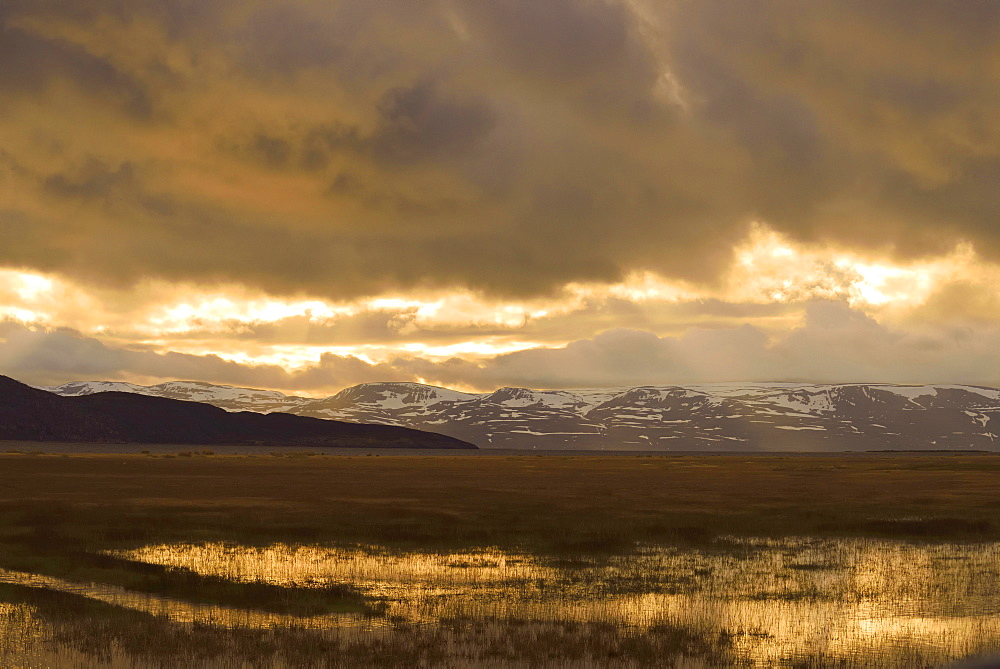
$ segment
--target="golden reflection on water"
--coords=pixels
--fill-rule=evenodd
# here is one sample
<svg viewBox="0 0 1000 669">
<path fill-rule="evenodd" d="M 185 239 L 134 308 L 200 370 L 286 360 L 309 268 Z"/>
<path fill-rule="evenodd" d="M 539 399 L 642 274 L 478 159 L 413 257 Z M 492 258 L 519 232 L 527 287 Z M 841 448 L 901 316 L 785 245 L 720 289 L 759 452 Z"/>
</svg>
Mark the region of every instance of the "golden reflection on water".
<svg viewBox="0 0 1000 669">
<path fill-rule="evenodd" d="M 282 624 L 288 621 L 289 616 L 275 613 L 193 602 L 159 595 L 127 590 L 121 587 L 99 583 L 84 583 L 32 573 L 0 569 L 0 583 L 7 583 L 84 596 L 97 601 L 163 617 L 178 623 L 203 623 L 232 628 L 252 627 L 265 628 Z M 339 623 L 343 617 L 334 615 L 295 617 L 300 626 L 327 627 Z M 1 602 L 0 606 L 10 606 Z"/>
<path fill-rule="evenodd" d="M 545 583 L 554 581 L 560 572 L 527 555 L 514 555 L 495 550 L 445 554 L 427 553 L 397 553 L 366 549 L 348 549 L 307 546 L 292 546 L 281 544 L 260 548 L 211 543 L 195 545 L 160 545 L 119 553 L 122 557 L 151 563 L 188 568 L 203 574 L 211 574 L 238 581 L 260 581 L 276 585 L 317 586 L 345 583 L 358 587 L 369 595 L 394 602 L 400 610 L 403 603 L 448 598 L 463 600 L 472 594 L 482 604 L 494 595 L 507 599 L 514 591 L 523 596 L 544 588 Z M 414 619 L 415 610 L 406 618 Z"/>
<path fill-rule="evenodd" d="M 736 658 L 758 666 L 786 666 L 804 659 L 816 666 L 940 666 L 959 658 L 1000 649 L 1000 544 L 918 544 L 877 540 L 822 540 L 800 538 L 780 540 L 731 540 L 705 550 L 646 547 L 634 555 L 566 560 L 490 549 L 451 553 L 395 552 L 368 547 L 350 548 L 284 545 L 252 547 L 212 543 L 150 546 L 117 554 L 145 562 L 182 567 L 235 580 L 310 587 L 346 582 L 388 603 L 385 617 L 337 614 L 304 618 L 190 602 L 124 590 L 113 586 L 75 582 L 23 572 L 0 571 L 0 582 L 75 594 L 189 625 L 193 623 L 236 629 L 267 629 L 292 626 L 347 640 L 389 639 L 405 624 L 432 631 L 455 620 L 487 621 L 486 637 L 449 632 L 456 663 L 477 656 L 477 645 L 519 633 L 517 624 L 608 623 L 619 629 L 644 630 L 663 624 L 684 628 L 704 639 L 723 639 Z M 30 605 L 0 603 L 0 666 L 95 666 L 94 659 L 69 647 L 44 643 L 51 626 Z"/>
<path fill-rule="evenodd" d="M 69 667 L 87 667 L 104 666 L 103 663 L 95 663 L 94 658 L 73 649 L 46 643 L 51 631 L 49 625 L 36 616 L 32 607 L 4 602 L 0 602 L 0 667 L 24 669 L 32 668 Z"/>
<path fill-rule="evenodd" d="M 377 626 L 386 620 L 430 624 L 443 618 L 468 617 L 479 619 L 602 622 L 639 627 L 665 623 L 682 626 L 710 636 L 726 630 L 738 655 L 757 665 L 771 666 L 796 657 L 830 657 L 861 664 L 874 657 L 887 666 L 945 663 L 953 659 L 1000 648 L 1000 544 L 923 544 L 870 540 L 821 540 L 802 539 L 734 541 L 715 551 L 649 547 L 635 555 L 572 563 L 497 550 L 454 553 L 396 553 L 372 549 L 277 545 L 262 548 L 217 544 L 151 546 L 121 554 L 131 559 L 189 568 L 198 572 L 240 580 L 304 586 L 346 582 L 390 603 L 386 618 L 339 617 L 335 625 Z"/>
<path fill-rule="evenodd" d="M 5 641 L 0 646 L 0 663 L 4 666 L 14 666 L 14 658 L 29 658 L 35 649 L 37 640 L 45 635 L 44 624 L 33 616 L 31 611 L 28 607 L 0 602 L 0 637 Z"/>
</svg>

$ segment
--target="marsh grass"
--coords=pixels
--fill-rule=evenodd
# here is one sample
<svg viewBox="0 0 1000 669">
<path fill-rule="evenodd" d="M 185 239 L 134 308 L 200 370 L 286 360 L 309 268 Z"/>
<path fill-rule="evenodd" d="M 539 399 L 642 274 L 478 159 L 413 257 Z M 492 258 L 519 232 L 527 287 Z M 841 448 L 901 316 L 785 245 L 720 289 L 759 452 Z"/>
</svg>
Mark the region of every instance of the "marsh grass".
<svg viewBox="0 0 1000 669">
<path fill-rule="evenodd" d="M 200 617 L 161 617 L 108 604 L 88 602 L 45 614 L 47 601 L 80 601 L 25 588 L 0 591 L 0 599 L 35 607 L 54 630 L 54 643 L 119 664 L 222 666 L 692 666 L 799 666 L 902 667 L 940 666 L 970 654 L 1000 650 L 1000 620 L 989 612 L 998 610 L 994 584 L 1000 568 L 1000 545 L 970 544 L 917 545 L 893 540 L 743 540 L 746 550 L 737 554 L 648 546 L 629 556 L 569 559 L 505 552 L 495 549 L 456 553 L 401 553 L 378 546 L 352 549 L 278 545 L 265 548 L 211 544 L 149 546 L 132 552 L 137 561 L 183 567 L 236 582 L 262 580 L 284 587 L 333 579 L 354 581 L 360 590 L 389 596 L 383 618 L 319 619 L 225 617 L 227 612 L 203 612 Z M 129 635 L 156 635 L 157 643 L 146 649 Z M 82 623 L 88 616 L 108 619 L 89 626 Z M 801 565 L 835 567 L 830 569 L 792 569 Z"/>
<path fill-rule="evenodd" d="M 714 633 L 707 635 L 668 625 L 639 629 L 605 623 L 546 622 L 518 619 L 485 620 L 467 617 L 446 618 L 435 626 L 401 623 L 376 632 L 343 636 L 292 626 L 276 626 L 266 629 L 217 627 L 198 623 L 179 624 L 160 617 L 88 599 L 77 595 L 0 583 L 0 601 L 21 605 L 48 625 L 46 643 L 67 646 L 103 664 L 141 666 L 209 666 L 384 667 L 457 665 L 572 666 L 670 666 L 687 658 L 697 658 L 703 666 L 736 666 L 742 662 L 730 653 L 730 635 Z"/>
<path fill-rule="evenodd" d="M 127 590 L 177 598 L 192 602 L 214 604 L 300 616 L 309 616 L 331 613 L 362 613 L 376 616 L 382 609 L 384 604 L 366 597 L 356 589 L 346 584 L 325 584 L 312 587 L 299 585 L 278 586 L 258 581 L 234 581 L 214 575 L 200 574 L 187 568 L 146 563 L 105 554 L 70 550 L 40 553 L 9 545 L 0 545 L 0 567 L 16 571 L 34 573 L 82 582 L 94 582 L 122 587 Z"/>
<path fill-rule="evenodd" d="M 916 546 L 890 541 L 798 540 L 747 542 L 748 550 L 738 556 L 646 546 L 638 555 L 576 560 L 485 551 L 456 554 L 401 554 L 383 549 L 354 550 L 277 546 L 266 549 L 205 545 L 148 547 L 137 552 L 156 565 L 156 559 L 192 565 L 235 581 L 264 577 L 287 588 L 302 580 L 322 582 L 326 575 L 352 575 L 359 582 L 396 581 L 395 604 L 382 623 L 333 628 L 299 626 L 293 621 L 256 627 L 197 623 L 187 624 L 67 594 L 17 586 L 0 587 L 0 600 L 30 608 L 50 626 L 52 642 L 112 665 L 161 666 L 425 666 L 429 665 L 564 666 L 734 666 L 752 662 L 764 666 L 937 666 L 945 660 L 998 646 L 997 628 L 991 622 L 941 616 L 968 616 L 993 593 L 990 584 L 971 577 L 997 571 L 997 548 L 972 545 Z M 796 617 L 820 626 L 827 616 L 840 647 L 810 649 L 815 630 L 796 628 Z M 851 626 L 852 610 L 886 630 L 873 635 Z M 919 606 L 899 619 L 892 607 L 907 600 Z M 791 569 L 800 565 L 836 565 L 836 569 Z M 928 620 L 944 626 L 939 633 L 922 629 Z"/>
</svg>

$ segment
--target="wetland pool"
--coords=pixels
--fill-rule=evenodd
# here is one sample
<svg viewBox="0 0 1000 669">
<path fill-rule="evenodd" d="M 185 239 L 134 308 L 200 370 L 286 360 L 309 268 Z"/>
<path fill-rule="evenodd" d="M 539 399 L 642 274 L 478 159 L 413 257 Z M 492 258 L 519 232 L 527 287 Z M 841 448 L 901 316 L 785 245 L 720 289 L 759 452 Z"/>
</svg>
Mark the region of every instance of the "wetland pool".
<svg viewBox="0 0 1000 669">
<path fill-rule="evenodd" d="M 297 616 L 206 604 L 14 571 L 0 571 L 0 666 L 176 666 L 181 660 L 196 666 L 645 666 L 780 666 L 935 667 L 1000 650 L 1000 543 L 922 543 L 869 539 L 797 538 L 779 539 L 724 539 L 696 548 L 646 545 L 629 555 L 559 556 L 508 552 L 490 548 L 449 553 L 400 552 L 369 546 L 274 545 L 258 547 L 219 543 L 150 545 L 112 555 L 137 562 L 180 568 L 233 581 L 307 588 L 349 584 L 380 604 L 377 612 Z M 33 599 L 41 593 L 81 605 L 77 615 L 60 615 L 61 600 Z"/>
</svg>

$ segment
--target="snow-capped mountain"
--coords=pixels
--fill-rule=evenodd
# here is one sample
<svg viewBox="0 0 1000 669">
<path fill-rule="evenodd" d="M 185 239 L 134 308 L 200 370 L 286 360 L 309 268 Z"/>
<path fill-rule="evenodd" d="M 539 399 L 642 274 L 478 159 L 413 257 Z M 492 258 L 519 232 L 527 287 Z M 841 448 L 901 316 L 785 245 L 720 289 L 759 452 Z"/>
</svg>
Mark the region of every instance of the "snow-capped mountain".
<svg viewBox="0 0 1000 669">
<path fill-rule="evenodd" d="M 246 410 L 267 413 L 278 411 L 289 411 L 308 399 L 295 396 L 289 396 L 279 392 L 235 387 L 190 381 L 174 381 L 151 386 L 144 386 L 122 382 L 99 382 L 74 382 L 56 386 L 38 388 L 64 396 L 88 395 L 100 392 L 117 391 L 182 400 L 208 403 L 230 411 L 241 411 Z"/>
<path fill-rule="evenodd" d="M 229 410 L 280 411 L 322 418 L 403 426 L 443 433 L 489 448 L 672 450 L 774 450 L 985 449 L 1000 448 L 1000 390 L 966 385 L 909 386 L 868 384 L 714 384 L 546 391 L 504 387 L 491 393 L 477 394 L 414 383 L 365 383 L 323 399 L 288 396 L 275 392 L 189 382 L 172 382 L 149 387 L 107 382 L 88 382 L 45 388 L 64 396 L 114 390 L 206 402 Z"/>
</svg>

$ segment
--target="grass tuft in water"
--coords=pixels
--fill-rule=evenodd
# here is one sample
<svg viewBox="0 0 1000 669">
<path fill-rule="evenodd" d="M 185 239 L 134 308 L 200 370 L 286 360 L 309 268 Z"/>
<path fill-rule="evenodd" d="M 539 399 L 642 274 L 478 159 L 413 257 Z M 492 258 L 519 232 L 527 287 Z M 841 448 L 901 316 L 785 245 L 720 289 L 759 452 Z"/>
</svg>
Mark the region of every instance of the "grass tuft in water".
<svg viewBox="0 0 1000 669">
<path fill-rule="evenodd" d="M 171 597 L 197 603 L 215 604 L 299 616 L 309 616 L 331 613 L 360 613 L 375 615 L 382 613 L 383 604 L 366 597 L 354 587 L 342 584 L 325 585 L 321 587 L 281 586 L 259 581 L 236 581 L 210 574 L 200 574 L 188 568 L 153 564 L 105 554 L 74 551 L 44 554 L 10 551 L 0 551 L 0 566 L 17 571 L 35 573 L 82 582 L 94 582 L 118 586 L 128 590 Z"/>
</svg>

